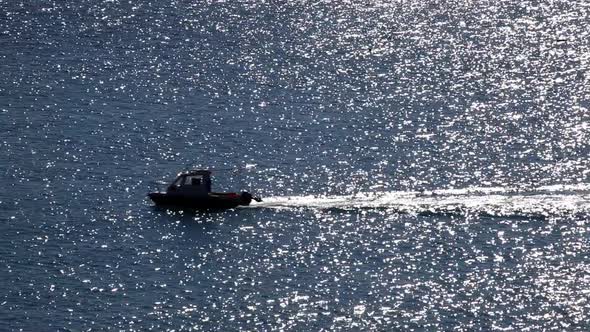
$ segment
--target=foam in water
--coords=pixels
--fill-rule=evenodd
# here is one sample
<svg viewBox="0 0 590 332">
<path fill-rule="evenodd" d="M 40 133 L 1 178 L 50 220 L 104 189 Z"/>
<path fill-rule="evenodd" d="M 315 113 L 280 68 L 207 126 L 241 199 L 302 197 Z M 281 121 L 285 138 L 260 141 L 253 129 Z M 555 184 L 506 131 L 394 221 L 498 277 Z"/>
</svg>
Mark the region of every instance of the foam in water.
<svg viewBox="0 0 590 332">
<path fill-rule="evenodd" d="M 583 183 L 572 185 L 556 185 L 533 188 L 487 187 L 476 187 L 461 189 L 455 189 L 437 190 L 428 192 L 408 191 L 403 191 L 376 193 L 361 193 L 349 195 L 316 196 L 312 195 L 292 196 L 278 196 L 265 198 L 263 202 L 253 203 L 251 207 L 280 209 L 289 208 L 337 209 L 387 209 L 402 213 L 427 214 L 444 214 L 506 216 L 519 217 L 551 217 L 581 215 L 587 215 L 590 210 L 590 184 Z"/>
</svg>

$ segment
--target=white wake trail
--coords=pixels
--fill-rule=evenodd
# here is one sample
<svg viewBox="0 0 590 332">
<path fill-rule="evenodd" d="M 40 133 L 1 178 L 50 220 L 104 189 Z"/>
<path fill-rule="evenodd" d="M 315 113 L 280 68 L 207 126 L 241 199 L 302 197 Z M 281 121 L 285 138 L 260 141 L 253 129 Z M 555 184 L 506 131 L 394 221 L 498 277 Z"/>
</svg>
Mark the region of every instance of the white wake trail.
<svg viewBox="0 0 590 332">
<path fill-rule="evenodd" d="M 374 193 L 360 193 L 352 195 L 339 195 L 317 196 L 311 195 L 266 197 L 263 202 L 251 204 L 255 208 L 286 209 L 300 208 L 319 209 L 341 209 L 345 210 L 362 209 L 388 209 L 401 213 L 432 214 L 475 214 L 497 216 L 521 216 L 544 217 L 576 215 L 590 215 L 590 184 L 561 185 L 543 186 L 535 188 L 497 187 L 474 187 L 462 189 L 448 189 L 425 192 L 411 191 L 405 191 Z"/>
</svg>

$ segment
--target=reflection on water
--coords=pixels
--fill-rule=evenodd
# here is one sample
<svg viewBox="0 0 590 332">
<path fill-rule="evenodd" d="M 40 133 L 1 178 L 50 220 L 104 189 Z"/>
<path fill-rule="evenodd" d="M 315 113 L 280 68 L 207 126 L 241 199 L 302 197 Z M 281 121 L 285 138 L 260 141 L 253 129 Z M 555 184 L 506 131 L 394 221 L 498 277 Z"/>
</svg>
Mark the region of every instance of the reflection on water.
<svg viewBox="0 0 590 332">
<path fill-rule="evenodd" d="M 99 1 L 47 2 L 0 1 L 0 271 L 4 292 L 0 294 L 0 330 L 117 330 L 140 331 L 263 330 L 588 330 L 589 300 L 588 256 L 589 170 L 589 8 L 584 1 L 482 1 L 460 2 L 420 1 L 229 1 Z M 154 209 L 145 196 L 155 180 L 169 179 L 180 170 L 197 167 L 214 168 L 214 191 L 247 190 L 263 197 L 263 203 L 224 212 L 185 212 Z"/>
</svg>

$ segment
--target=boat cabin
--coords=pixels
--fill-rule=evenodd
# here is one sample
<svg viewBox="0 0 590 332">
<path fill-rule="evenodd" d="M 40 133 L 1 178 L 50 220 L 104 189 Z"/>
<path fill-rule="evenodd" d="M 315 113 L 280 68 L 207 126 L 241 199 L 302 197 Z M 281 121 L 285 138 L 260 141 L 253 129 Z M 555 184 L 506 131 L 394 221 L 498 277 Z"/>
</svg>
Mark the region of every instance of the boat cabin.
<svg viewBox="0 0 590 332">
<path fill-rule="evenodd" d="M 206 170 L 193 170 L 181 173 L 180 173 L 172 184 L 168 187 L 167 192 L 179 192 L 195 194 L 207 194 L 211 192 L 211 172 Z"/>
</svg>

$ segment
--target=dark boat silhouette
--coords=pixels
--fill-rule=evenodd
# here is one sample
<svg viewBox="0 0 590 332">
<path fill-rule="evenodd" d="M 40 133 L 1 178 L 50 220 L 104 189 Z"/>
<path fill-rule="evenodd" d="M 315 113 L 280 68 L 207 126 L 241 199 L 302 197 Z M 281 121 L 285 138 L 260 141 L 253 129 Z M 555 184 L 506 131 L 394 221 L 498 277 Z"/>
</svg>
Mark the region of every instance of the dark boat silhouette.
<svg viewBox="0 0 590 332">
<path fill-rule="evenodd" d="M 157 206 L 182 208 L 191 209 L 225 209 L 234 208 L 241 205 L 246 206 L 250 204 L 252 200 L 260 202 L 261 198 L 252 196 L 249 192 L 233 193 L 220 193 L 211 191 L 211 172 L 207 170 L 190 170 L 179 174 L 173 182 L 167 188 L 166 192 L 152 192 L 147 195 Z"/>
</svg>

